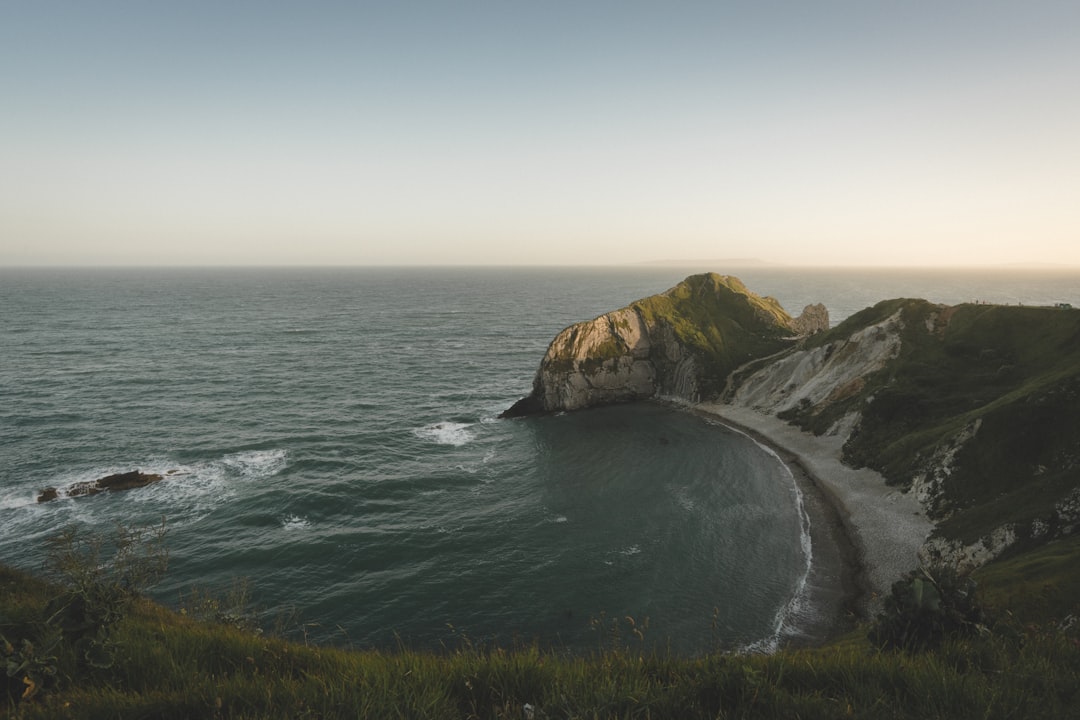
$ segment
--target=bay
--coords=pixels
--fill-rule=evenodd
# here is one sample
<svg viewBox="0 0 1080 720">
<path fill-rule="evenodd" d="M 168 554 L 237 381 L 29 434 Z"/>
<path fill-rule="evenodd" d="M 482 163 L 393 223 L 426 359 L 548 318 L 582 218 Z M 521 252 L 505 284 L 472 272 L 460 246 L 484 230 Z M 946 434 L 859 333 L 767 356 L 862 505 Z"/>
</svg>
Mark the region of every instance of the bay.
<svg viewBox="0 0 1080 720">
<path fill-rule="evenodd" d="M 508 423 L 495 416 L 527 391 L 548 342 L 562 328 L 670 287 L 697 268 L 0 269 L 0 558 L 19 566 L 40 567 L 44 539 L 70 524 L 100 533 L 118 522 L 141 524 L 167 519 L 171 570 L 154 595 L 172 606 L 194 585 L 225 588 L 235 576 L 248 578 L 265 616 L 295 612 L 308 639 L 367 647 L 440 647 L 462 635 L 499 642 L 532 641 L 582 651 L 604 641 L 596 621 L 649 617 L 648 643 L 684 652 L 769 640 L 787 632 L 782 615 L 806 572 L 796 492 L 783 466 L 748 439 L 676 409 L 644 404 Z M 942 302 L 982 301 L 1037 304 L 1078 301 L 1076 273 L 873 271 L 750 268 L 736 272 L 755 292 L 776 296 L 793 315 L 810 302 L 826 302 L 835 322 L 884 297 L 919 296 Z M 156 485 L 119 494 L 37 504 L 37 492 L 136 468 L 172 475 Z"/>
</svg>

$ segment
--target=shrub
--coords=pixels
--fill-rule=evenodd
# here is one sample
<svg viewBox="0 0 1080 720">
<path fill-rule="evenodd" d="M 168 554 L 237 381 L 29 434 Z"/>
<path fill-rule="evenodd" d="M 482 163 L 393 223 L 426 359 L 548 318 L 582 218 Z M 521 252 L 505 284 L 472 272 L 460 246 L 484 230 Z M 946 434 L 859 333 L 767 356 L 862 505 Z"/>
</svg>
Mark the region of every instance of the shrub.
<svg viewBox="0 0 1080 720">
<path fill-rule="evenodd" d="M 971 635 L 987 632 L 984 613 L 976 597 L 976 583 L 969 577 L 960 574 L 954 569 L 946 567 L 931 568 L 923 568 L 910 572 L 892 586 L 891 593 L 885 600 L 883 609 L 869 633 L 869 639 L 880 648 L 919 651 L 937 647 L 948 636 Z"/>
<path fill-rule="evenodd" d="M 30 700 L 55 682 L 61 665 L 59 657 L 73 658 L 76 667 L 110 668 L 116 660 L 116 648 L 110 637 L 114 626 L 126 616 L 135 598 L 159 580 L 167 567 L 167 552 L 164 546 L 165 525 L 163 520 L 159 526 L 133 528 L 119 525 L 111 536 L 80 534 L 76 527 L 69 527 L 59 535 L 49 539 L 45 566 L 56 582 L 59 590 L 45 605 L 39 620 L 22 623 L 17 638 L 0 636 L 0 643 L 6 674 L 10 681 L 22 686 L 21 699 Z M 7 693 L 14 698 L 10 684 Z M 7 629 L 11 623 L 0 623 Z"/>
</svg>

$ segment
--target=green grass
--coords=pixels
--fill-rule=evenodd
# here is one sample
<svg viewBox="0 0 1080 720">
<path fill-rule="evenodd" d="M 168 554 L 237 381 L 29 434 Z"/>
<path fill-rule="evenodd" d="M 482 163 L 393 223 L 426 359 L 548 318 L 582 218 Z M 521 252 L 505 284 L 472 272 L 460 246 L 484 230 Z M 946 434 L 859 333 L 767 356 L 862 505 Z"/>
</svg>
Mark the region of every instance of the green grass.
<svg viewBox="0 0 1080 720">
<path fill-rule="evenodd" d="M 1080 482 L 1080 311 L 1014 306 L 959 305 L 950 309 L 920 300 L 889 300 L 856 314 L 836 328 L 808 339 L 806 347 L 837 346 L 853 333 L 900 311 L 903 323 L 901 353 L 881 371 L 866 377 L 863 391 L 818 413 L 807 407 L 786 413 L 784 417 L 819 434 L 848 412 L 858 410 L 863 418 L 845 447 L 845 459 L 855 466 L 868 466 L 882 473 L 891 484 L 907 486 L 958 433 L 978 420 L 980 429 L 958 454 L 939 503 L 929 510 L 941 522 L 939 533 L 971 542 L 1005 522 L 1025 523 L 1052 516 L 1052 506 Z"/>
<path fill-rule="evenodd" d="M 678 341 L 697 358 L 701 372 L 699 391 L 703 397 L 716 397 L 722 390 L 727 377 L 734 369 L 753 359 L 770 355 L 790 345 L 790 338 L 794 335 L 791 318 L 775 299 L 756 295 L 747 289 L 737 278 L 710 273 L 689 277 L 667 292 L 637 301 L 631 305 L 651 329 L 667 326 Z M 664 358 L 656 357 L 653 362 L 663 366 Z M 664 368 L 658 367 L 662 377 Z"/>
<path fill-rule="evenodd" d="M 1020 613 L 988 637 L 947 641 L 937 651 L 921 654 L 876 651 L 866 642 L 863 630 L 822 648 L 782 651 L 768 657 L 717 653 L 692 659 L 642 653 L 626 645 L 609 646 L 584 657 L 525 645 L 510 649 L 477 647 L 466 642 L 443 653 L 354 651 L 305 645 L 195 621 L 148 602 L 140 602 L 116 630 L 120 661 L 110 669 L 92 669 L 81 665 L 69 650 L 59 651 L 57 682 L 31 700 L 19 701 L 23 685 L 14 677 L 0 700 L 0 713 L 16 718 L 525 718 L 528 705 L 534 718 L 1060 718 L 1080 715 L 1080 651 L 1074 634 L 1052 630 L 1064 608 L 1075 607 L 1079 588 L 1070 567 L 1080 553 L 1080 542 L 986 568 L 980 579 L 994 604 L 1015 603 Z M 10 639 L 33 633 L 51 591 L 45 582 L 0 566 L 0 632 Z M 1047 601 L 1033 608 L 1030 588 L 1038 588 Z M 1024 612 L 1038 613 L 1033 627 Z"/>
<path fill-rule="evenodd" d="M 1024 622 L 1043 625 L 1059 623 L 1071 616 L 1080 618 L 1080 536 L 1070 536 L 1022 553 L 1013 553 L 976 571 L 973 577 L 980 583 L 982 599 L 990 609 L 1000 615 L 1011 613 Z"/>
</svg>

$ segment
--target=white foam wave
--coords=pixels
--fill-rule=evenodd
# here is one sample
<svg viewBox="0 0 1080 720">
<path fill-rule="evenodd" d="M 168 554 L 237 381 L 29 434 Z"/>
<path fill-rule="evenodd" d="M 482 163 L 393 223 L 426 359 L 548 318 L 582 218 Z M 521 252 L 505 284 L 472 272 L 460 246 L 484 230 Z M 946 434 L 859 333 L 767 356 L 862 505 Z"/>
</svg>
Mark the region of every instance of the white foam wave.
<svg viewBox="0 0 1080 720">
<path fill-rule="evenodd" d="M 0 511 L 14 509 L 30 505 L 37 505 L 37 495 L 32 492 L 20 491 L 22 492 L 15 492 L 0 498 Z"/>
<path fill-rule="evenodd" d="M 287 451 L 283 449 L 273 449 L 257 451 L 245 451 L 224 456 L 220 462 L 228 469 L 244 477 L 263 478 L 272 476 L 284 468 L 287 460 Z"/>
<path fill-rule="evenodd" d="M 719 424 L 749 439 L 759 448 L 776 459 L 778 463 L 790 480 L 796 508 L 800 523 L 800 548 L 804 557 L 804 564 L 792 595 L 787 602 L 781 605 L 774 616 L 773 631 L 771 635 L 746 646 L 744 650 L 751 652 L 772 653 L 778 649 L 782 637 L 798 633 L 794 621 L 808 603 L 809 580 L 813 564 L 813 551 L 811 535 L 811 520 L 805 504 L 803 494 L 790 468 L 777 452 L 745 432 L 724 423 Z"/>
<path fill-rule="evenodd" d="M 142 523 L 144 518 L 168 517 L 169 527 L 177 528 L 199 520 L 236 496 L 247 482 L 269 478 L 282 470 L 287 463 L 288 453 L 282 449 L 229 453 L 217 459 L 186 464 L 180 464 L 165 458 L 153 458 L 123 465 L 104 465 L 60 473 L 51 477 L 47 484 L 58 488 L 61 496 L 55 501 L 39 505 L 36 499 L 38 490 L 27 499 L 14 494 L 3 499 L 4 506 L 23 507 L 25 511 L 46 513 L 47 524 L 56 526 L 73 522 L 95 525 L 119 517 L 125 518 L 125 522 Z M 115 473 L 128 472 L 134 469 L 163 476 L 161 481 L 115 494 L 107 500 L 66 497 L 65 490 L 80 482 L 91 482 Z"/>
<path fill-rule="evenodd" d="M 310 527 L 310 521 L 306 518 L 293 514 L 282 518 L 281 523 L 282 529 L 286 531 L 291 531 L 302 530 Z"/>
<path fill-rule="evenodd" d="M 474 437 L 473 433 L 468 430 L 472 425 L 468 423 L 446 422 L 441 422 L 414 429 L 413 433 L 418 437 L 441 445 L 462 446 L 470 442 Z"/>
</svg>

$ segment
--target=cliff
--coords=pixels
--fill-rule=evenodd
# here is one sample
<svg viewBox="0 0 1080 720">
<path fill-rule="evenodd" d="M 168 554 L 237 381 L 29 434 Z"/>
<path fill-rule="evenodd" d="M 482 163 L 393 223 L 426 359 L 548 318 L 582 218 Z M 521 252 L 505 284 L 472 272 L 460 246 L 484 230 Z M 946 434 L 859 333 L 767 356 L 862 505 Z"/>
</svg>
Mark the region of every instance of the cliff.
<svg viewBox="0 0 1080 720">
<path fill-rule="evenodd" d="M 532 393 L 502 414 L 507 417 L 578 409 L 663 396 L 695 401 L 718 395 L 731 371 L 756 358 L 765 357 L 787 348 L 796 337 L 828 328 L 828 313 L 822 305 L 808 307 L 799 319 L 790 317 L 775 299 L 752 294 L 736 277 L 711 274 L 693 275 L 666 292 L 640 300 L 624 308 L 566 328 L 551 342 L 534 379 Z"/>
<path fill-rule="evenodd" d="M 921 300 L 882 301 L 776 359 L 744 368 L 734 375 L 727 402 L 783 418 L 812 433 L 837 436 L 843 443 L 844 462 L 855 467 L 867 466 L 881 473 L 889 483 L 914 494 L 937 528 L 921 552 L 923 560 L 972 569 L 1006 553 L 1018 553 L 1075 531 L 1080 527 L 1080 312 L 1056 308 L 974 305 L 944 306 Z"/>
<path fill-rule="evenodd" d="M 1004 555 L 1021 553 L 1080 530 L 1080 309 L 971 304 L 946 306 L 915 299 L 890 299 L 857 313 L 830 330 L 824 306 L 809 306 L 798 319 L 791 318 L 775 300 L 752 293 L 734 276 L 694 275 L 668 291 L 564 330 L 552 341 L 536 375 L 532 393 L 503 414 L 509 416 L 577 409 L 662 396 L 694 402 L 712 399 L 786 420 L 804 430 L 842 443 L 845 464 L 879 471 L 889 484 L 914 495 L 936 528 L 920 553 L 923 560 L 972 569 Z"/>
</svg>

